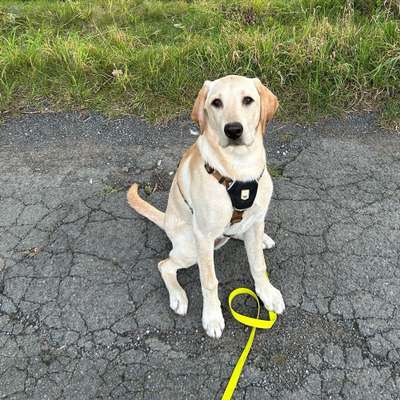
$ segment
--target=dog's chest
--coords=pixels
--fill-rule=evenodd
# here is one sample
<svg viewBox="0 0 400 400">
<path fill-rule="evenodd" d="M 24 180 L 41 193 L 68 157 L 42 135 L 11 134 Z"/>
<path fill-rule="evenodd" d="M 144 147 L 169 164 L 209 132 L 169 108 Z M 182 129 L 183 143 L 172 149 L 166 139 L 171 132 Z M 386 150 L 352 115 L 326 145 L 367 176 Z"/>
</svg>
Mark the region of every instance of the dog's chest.
<svg viewBox="0 0 400 400">
<path fill-rule="evenodd" d="M 239 235 L 247 231 L 253 223 L 254 224 L 258 219 L 263 218 L 263 214 L 257 206 L 254 206 L 245 211 L 243 215 L 243 219 L 238 223 L 228 225 L 224 230 L 224 236 L 232 236 Z"/>
</svg>

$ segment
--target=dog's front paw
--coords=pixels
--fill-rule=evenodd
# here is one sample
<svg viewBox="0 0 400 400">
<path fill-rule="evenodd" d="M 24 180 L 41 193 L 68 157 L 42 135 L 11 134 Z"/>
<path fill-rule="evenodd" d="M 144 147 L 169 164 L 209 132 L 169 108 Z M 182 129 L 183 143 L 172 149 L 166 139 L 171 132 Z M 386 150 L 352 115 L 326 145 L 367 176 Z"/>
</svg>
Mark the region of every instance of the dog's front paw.
<svg viewBox="0 0 400 400">
<path fill-rule="evenodd" d="M 263 249 L 271 249 L 276 246 L 274 240 L 265 233 L 263 235 Z"/>
<path fill-rule="evenodd" d="M 213 338 L 220 338 L 224 329 L 225 325 L 224 319 L 222 313 L 220 306 L 211 309 L 204 309 L 203 312 L 202 323 L 207 335 Z"/>
<path fill-rule="evenodd" d="M 188 307 L 188 299 L 185 291 L 181 288 L 177 288 L 170 292 L 170 306 L 173 311 L 180 315 L 186 315 Z"/>
<path fill-rule="evenodd" d="M 281 292 L 269 283 L 260 287 L 256 287 L 256 292 L 264 304 L 265 307 L 270 311 L 280 314 L 284 311 L 285 307 L 284 301 Z"/>
</svg>

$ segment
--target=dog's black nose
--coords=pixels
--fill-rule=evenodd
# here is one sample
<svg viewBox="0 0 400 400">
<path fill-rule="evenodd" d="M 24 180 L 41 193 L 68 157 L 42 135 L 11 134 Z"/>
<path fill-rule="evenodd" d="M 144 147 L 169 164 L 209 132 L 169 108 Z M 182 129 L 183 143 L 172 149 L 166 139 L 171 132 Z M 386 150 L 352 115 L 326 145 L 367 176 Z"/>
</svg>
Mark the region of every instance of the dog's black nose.
<svg viewBox="0 0 400 400">
<path fill-rule="evenodd" d="M 243 127 L 241 123 L 237 122 L 233 122 L 231 123 L 227 123 L 224 127 L 224 131 L 227 137 L 234 140 L 239 138 L 242 134 L 243 130 Z"/>
</svg>

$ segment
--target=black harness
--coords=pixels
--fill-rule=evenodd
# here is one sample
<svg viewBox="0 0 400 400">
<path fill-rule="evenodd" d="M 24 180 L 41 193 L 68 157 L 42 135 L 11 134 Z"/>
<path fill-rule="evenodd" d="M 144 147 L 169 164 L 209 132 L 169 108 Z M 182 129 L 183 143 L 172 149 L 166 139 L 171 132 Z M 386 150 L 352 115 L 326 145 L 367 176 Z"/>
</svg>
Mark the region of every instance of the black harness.
<svg viewBox="0 0 400 400">
<path fill-rule="evenodd" d="M 224 185 L 231 200 L 233 209 L 232 216 L 230 221 L 231 225 L 239 222 L 242 220 L 244 211 L 252 206 L 256 197 L 258 189 L 258 182 L 264 173 L 265 167 L 259 177 L 255 180 L 249 181 L 236 181 L 222 175 L 207 163 L 204 164 L 205 168 L 208 173 L 216 178 L 220 184 Z M 193 210 L 192 208 L 183 195 L 182 191 L 178 183 L 178 187 L 183 198 L 193 215 Z"/>
<path fill-rule="evenodd" d="M 248 209 L 253 205 L 255 198 L 257 194 L 258 186 L 258 180 L 246 181 L 248 182 L 240 181 L 236 181 L 227 188 L 227 191 L 230 197 L 233 208 L 240 210 Z"/>
</svg>

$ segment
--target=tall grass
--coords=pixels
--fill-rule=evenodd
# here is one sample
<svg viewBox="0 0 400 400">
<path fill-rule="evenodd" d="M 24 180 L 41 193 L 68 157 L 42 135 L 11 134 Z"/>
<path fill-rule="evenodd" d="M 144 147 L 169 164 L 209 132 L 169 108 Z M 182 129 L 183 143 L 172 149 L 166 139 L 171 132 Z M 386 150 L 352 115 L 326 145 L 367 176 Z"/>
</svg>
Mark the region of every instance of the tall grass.
<svg viewBox="0 0 400 400">
<path fill-rule="evenodd" d="M 381 0 L 245 0 L 240 2 L 228 0 L 158 1 L 120 0 L 43 1 L 6 1 L 0 3 L 0 111 L 13 110 L 32 104 L 39 108 L 48 105 L 54 109 L 83 107 L 104 111 L 111 114 L 132 113 L 151 118 L 168 118 L 189 109 L 197 91 L 205 79 L 212 79 L 231 73 L 259 77 L 280 97 L 282 117 L 293 118 L 336 114 L 347 110 L 364 108 L 381 110 L 384 114 L 396 119 L 396 112 L 387 114 L 388 103 L 391 110 L 399 110 L 400 77 L 400 28 L 399 11 L 393 2 Z"/>
</svg>

